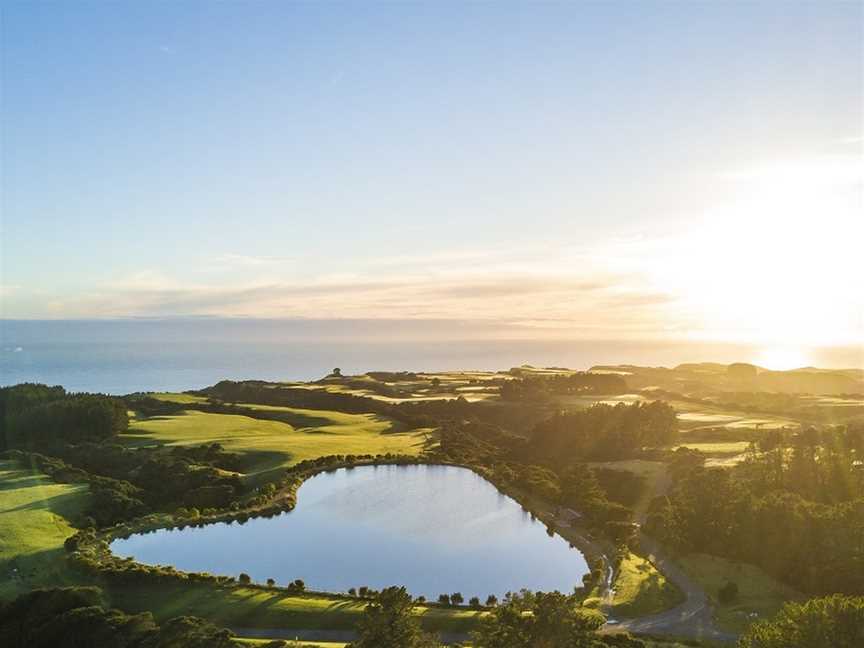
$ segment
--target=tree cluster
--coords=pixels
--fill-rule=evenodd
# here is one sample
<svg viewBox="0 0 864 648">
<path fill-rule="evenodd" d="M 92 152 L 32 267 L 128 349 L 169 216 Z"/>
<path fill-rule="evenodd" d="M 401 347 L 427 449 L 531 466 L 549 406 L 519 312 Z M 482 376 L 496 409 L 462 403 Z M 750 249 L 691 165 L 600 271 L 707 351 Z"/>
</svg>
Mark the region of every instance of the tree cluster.
<svg viewBox="0 0 864 648">
<path fill-rule="evenodd" d="M 804 430 L 787 441 L 767 438 L 762 450 L 753 447 L 746 461 L 733 469 L 705 468 L 698 453 L 679 451 L 669 468 L 675 482 L 669 496 L 652 503 L 647 529 L 680 552 L 698 551 L 756 564 L 775 577 L 806 592 L 864 594 L 864 470 L 859 462 L 861 437 L 857 428 L 824 431 Z"/>
<path fill-rule="evenodd" d="M 556 463 L 564 463 L 572 461 L 613 460 L 627 458 L 646 447 L 657 447 L 669 444 L 676 439 L 678 427 L 675 410 L 665 402 L 657 401 L 649 403 L 641 402 L 630 404 L 619 403 L 615 405 L 597 404 L 587 409 L 557 413 L 536 425 L 531 438 L 531 448 L 537 457 Z"/>
<path fill-rule="evenodd" d="M 48 648 L 90 646 L 118 648 L 230 648 L 235 645 L 228 630 L 220 629 L 201 619 L 193 617 L 178 617 L 158 626 L 149 612 L 133 615 L 105 607 L 100 590 L 95 587 L 70 587 L 35 590 L 7 603 L 0 603 L 0 644 L 6 648 Z"/>
<path fill-rule="evenodd" d="M 547 400 L 552 396 L 584 394 L 621 394 L 627 392 L 628 386 L 625 379 L 617 374 L 611 374 L 587 372 L 578 372 L 569 374 L 536 375 L 519 378 L 503 382 L 499 388 L 499 394 L 504 401 L 540 401 Z"/>
<path fill-rule="evenodd" d="M 641 648 L 645 646 L 644 642 L 626 635 L 604 636 L 595 633 L 606 622 L 600 613 L 582 608 L 577 597 L 556 592 L 543 593 L 524 590 L 517 594 L 510 593 L 481 623 L 480 628 L 473 634 L 472 645 L 478 648 L 600 648 L 608 646 L 619 646 L 623 648 Z"/>
<path fill-rule="evenodd" d="M 739 640 L 738 648 L 825 648 L 858 648 L 864 645 L 864 597 L 848 597 L 840 595 L 834 595 L 824 598 L 814 599 L 801 603 L 791 602 L 786 604 L 774 619 L 761 621 L 754 623 Z"/>
<path fill-rule="evenodd" d="M 412 613 L 415 603 L 404 587 L 388 587 L 381 591 L 366 608 L 357 626 L 358 639 L 345 648 L 439 648 L 441 645 L 436 636 L 423 632 L 416 616 Z"/>
<path fill-rule="evenodd" d="M 50 387 L 38 384 L 25 383 L 9 387 L 0 388 L 0 450 L 10 448 L 45 449 L 59 443 L 70 443 L 105 440 L 128 429 L 128 419 L 126 407 L 122 400 L 100 394 L 69 394 L 61 387 Z"/>
</svg>

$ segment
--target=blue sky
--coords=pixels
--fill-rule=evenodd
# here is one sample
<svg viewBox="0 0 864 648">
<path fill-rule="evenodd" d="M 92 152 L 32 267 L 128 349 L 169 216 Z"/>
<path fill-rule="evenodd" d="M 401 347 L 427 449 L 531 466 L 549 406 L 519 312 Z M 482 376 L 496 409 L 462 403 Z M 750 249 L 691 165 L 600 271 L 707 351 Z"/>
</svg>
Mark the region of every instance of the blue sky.
<svg viewBox="0 0 864 648">
<path fill-rule="evenodd" d="M 588 338 L 599 330 L 624 337 L 691 337 L 753 341 L 781 321 L 800 320 L 788 344 L 850 343 L 863 333 L 862 306 L 854 291 L 822 295 L 787 291 L 761 302 L 786 275 L 770 275 L 771 285 L 753 284 L 753 274 L 807 255 L 820 268 L 819 281 L 850 271 L 856 209 L 861 207 L 862 9 L 860 3 L 417 3 L 5 3 L 3 7 L 3 126 L 2 315 L 18 318 L 214 315 L 281 317 L 391 317 L 511 320 L 531 331 Z M 700 285 L 722 294 L 723 303 L 708 305 Z M 739 308 L 765 310 L 742 325 Z M 731 274 L 719 268 L 732 256 L 740 267 Z M 752 231 L 763 240 L 738 246 Z M 811 236 L 815 222 L 829 232 Z M 810 316 L 817 309 L 831 324 Z"/>
</svg>

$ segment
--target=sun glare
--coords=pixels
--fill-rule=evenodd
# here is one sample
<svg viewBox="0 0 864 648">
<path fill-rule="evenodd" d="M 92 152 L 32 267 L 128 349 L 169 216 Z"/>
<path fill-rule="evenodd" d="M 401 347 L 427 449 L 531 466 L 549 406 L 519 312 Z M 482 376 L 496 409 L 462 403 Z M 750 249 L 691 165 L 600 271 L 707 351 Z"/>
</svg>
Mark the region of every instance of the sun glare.
<svg viewBox="0 0 864 648">
<path fill-rule="evenodd" d="M 713 338 L 759 344 L 771 349 L 771 361 L 785 366 L 802 364 L 802 359 L 786 351 L 803 347 L 850 344 L 859 339 L 863 298 L 851 291 L 851 278 L 860 275 L 860 248 L 864 235 L 864 219 L 860 217 L 861 197 L 860 177 L 851 172 L 860 169 L 860 161 L 825 162 L 820 165 L 779 165 L 731 176 L 728 200 L 682 227 L 681 233 L 667 241 L 667 254 L 656 254 L 652 273 L 660 287 L 679 297 L 684 308 L 701 317 L 704 331 Z"/>
<path fill-rule="evenodd" d="M 786 370 L 806 367 L 809 363 L 807 354 L 804 350 L 799 348 L 770 347 L 762 350 L 757 357 L 755 363 L 758 366 L 773 370 Z"/>
</svg>

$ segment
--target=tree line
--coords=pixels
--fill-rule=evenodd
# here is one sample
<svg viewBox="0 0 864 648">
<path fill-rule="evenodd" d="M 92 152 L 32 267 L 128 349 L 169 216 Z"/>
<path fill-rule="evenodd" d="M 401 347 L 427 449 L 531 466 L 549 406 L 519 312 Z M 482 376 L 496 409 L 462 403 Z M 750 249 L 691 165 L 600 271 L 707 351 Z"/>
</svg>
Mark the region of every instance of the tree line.
<svg viewBox="0 0 864 648">
<path fill-rule="evenodd" d="M 622 394 L 627 392 L 628 388 L 627 382 L 621 375 L 589 372 L 576 372 L 568 374 L 535 375 L 504 381 L 499 388 L 499 394 L 504 401 L 542 401 L 549 400 L 551 396 L 587 394 Z"/>
<path fill-rule="evenodd" d="M 16 447 L 46 447 L 58 444 L 104 440 L 128 429 L 127 409 L 121 400 L 100 394 L 69 394 L 60 386 L 51 387 L 39 384 L 25 383 L 0 389 L 0 450 Z"/>
</svg>

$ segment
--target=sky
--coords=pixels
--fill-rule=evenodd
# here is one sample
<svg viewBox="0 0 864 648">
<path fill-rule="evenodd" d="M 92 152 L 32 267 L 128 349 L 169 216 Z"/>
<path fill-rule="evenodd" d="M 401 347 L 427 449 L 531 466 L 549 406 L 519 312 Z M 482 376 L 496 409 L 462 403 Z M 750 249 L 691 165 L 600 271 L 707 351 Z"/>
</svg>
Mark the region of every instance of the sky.
<svg viewBox="0 0 864 648">
<path fill-rule="evenodd" d="M 864 214 L 864 18 L 861 2 L 347 3 L 206 3 L 6 2 L 2 6 L 2 186 L 0 316 L 9 319 L 224 316 L 273 318 L 458 320 L 502 323 L 528 337 L 706 340 L 763 344 L 781 349 L 864 344 L 864 288 L 861 269 Z"/>
</svg>

